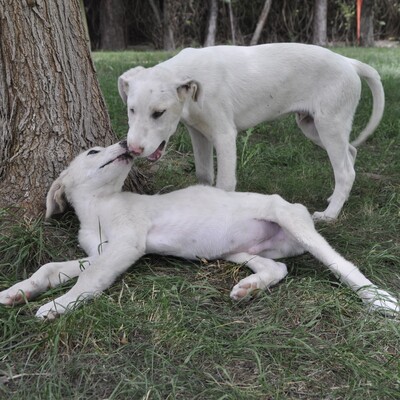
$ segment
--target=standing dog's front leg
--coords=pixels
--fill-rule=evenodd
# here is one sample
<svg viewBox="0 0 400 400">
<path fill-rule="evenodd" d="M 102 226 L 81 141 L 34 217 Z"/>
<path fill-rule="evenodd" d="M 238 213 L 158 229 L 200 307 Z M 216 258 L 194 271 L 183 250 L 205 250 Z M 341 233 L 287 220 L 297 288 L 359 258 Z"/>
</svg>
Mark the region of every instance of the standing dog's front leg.
<svg viewBox="0 0 400 400">
<path fill-rule="evenodd" d="M 103 253 L 97 257 L 95 261 L 91 267 L 82 272 L 74 286 L 64 295 L 40 307 L 36 314 L 36 317 L 52 319 L 78 306 L 81 301 L 89 299 L 100 294 L 112 284 L 117 277 L 125 271 L 144 254 L 144 246 L 140 249 L 131 245 L 122 238 L 116 238 L 116 246 L 109 245 Z"/>
<path fill-rule="evenodd" d="M 236 129 L 228 127 L 223 127 L 224 131 L 215 130 L 219 133 L 214 138 L 214 144 L 217 156 L 217 175 L 216 186 L 227 191 L 234 191 L 236 187 L 236 141 L 237 133 Z"/>
<path fill-rule="evenodd" d="M 0 292 L 0 304 L 7 305 L 12 305 L 19 304 L 32 299 L 45 291 L 49 288 L 55 287 L 77 276 L 92 263 L 95 257 L 90 257 L 85 259 L 62 262 L 54 262 L 46 264 L 41 267 L 29 278 L 17 283 L 8 289 Z"/>
<path fill-rule="evenodd" d="M 199 182 L 205 184 L 212 185 L 214 181 L 213 149 L 213 144 L 201 133 L 196 129 L 192 127 L 187 126 L 191 138 L 194 155 L 195 164 L 196 172 L 196 176 Z"/>
</svg>

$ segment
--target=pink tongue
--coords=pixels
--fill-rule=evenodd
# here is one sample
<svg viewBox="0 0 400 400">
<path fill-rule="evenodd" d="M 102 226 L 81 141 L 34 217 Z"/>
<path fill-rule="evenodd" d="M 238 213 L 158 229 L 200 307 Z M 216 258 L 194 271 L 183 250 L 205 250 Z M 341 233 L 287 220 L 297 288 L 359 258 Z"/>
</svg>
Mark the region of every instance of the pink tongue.
<svg viewBox="0 0 400 400">
<path fill-rule="evenodd" d="M 158 149 L 156 151 L 147 157 L 148 160 L 153 161 L 157 161 L 161 156 L 161 151 L 162 150 Z"/>
<path fill-rule="evenodd" d="M 154 152 L 146 158 L 150 161 L 156 161 L 161 157 L 163 149 L 165 145 L 165 142 L 162 142 L 155 152 Z"/>
</svg>

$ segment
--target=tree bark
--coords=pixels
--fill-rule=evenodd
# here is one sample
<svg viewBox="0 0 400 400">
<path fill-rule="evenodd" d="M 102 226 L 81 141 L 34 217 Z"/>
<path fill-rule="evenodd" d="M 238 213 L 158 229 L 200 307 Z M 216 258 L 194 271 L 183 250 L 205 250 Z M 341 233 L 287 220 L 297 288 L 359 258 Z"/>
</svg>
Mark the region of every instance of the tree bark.
<svg viewBox="0 0 400 400">
<path fill-rule="evenodd" d="M 227 0 L 229 13 L 230 27 L 231 31 L 231 35 L 232 45 L 236 45 L 236 39 L 235 28 L 235 24 L 232 6 L 232 0 Z"/>
<path fill-rule="evenodd" d="M 163 44 L 164 50 L 169 51 L 175 50 L 175 43 L 174 38 L 173 23 L 172 18 L 173 14 L 170 12 L 171 4 L 170 0 L 164 0 L 163 3 Z"/>
<path fill-rule="evenodd" d="M 250 42 L 250 45 L 256 45 L 259 41 L 262 31 L 264 27 L 271 7 L 272 1 L 273 0 L 266 0 L 258 21 L 252 38 Z"/>
<path fill-rule="evenodd" d="M 206 39 L 204 43 L 204 47 L 213 46 L 215 45 L 215 41 L 217 28 L 218 8 L 218 0 L 209 0 L 209 6 L 210 6 L 208 18 Z"/>
<path fill-rule="evenodd" d="M 364 47 L 370 47 L 374 46 L 374 36 L 373 27 L 374 15 L 373 11 L 374 5 L 374 0 L 363 0 L 362 5 L 361 12 L 360 41 L 360 45 Z"/>
<path fill-rule="evenodd" d="M 100 7 L 100 25 L 101 45 L 101 49 L 106 50 L 118 50 L 125 49 L 126 45 L 124 29 L 125 23 L 124 24 L 125 14 L 124 6 L 122 0 L 101 0 Z"/>
<path fill-rule="evenodd" d="M 92 145 L 107 145 L 117 140 L 113 132 L 102 94 L 99 87 L 87 42 L 81 17 L 79 0 L 62 1 L 58 0 L 0 0 L 0 203 L 1 207 L 18 206 L 27 216 L 36 217 L 44 210 L 46 192 L 52 182 L 76 154 Z"/>
<path fill-rule="evenodd" d="M 328 4 L 327 0 L 315 0 L 314 7 L 313 31 L 313 36 L 312 40 L 313 44 L 323 46 L 327 46 L 327 12 Z"/>
</svg>

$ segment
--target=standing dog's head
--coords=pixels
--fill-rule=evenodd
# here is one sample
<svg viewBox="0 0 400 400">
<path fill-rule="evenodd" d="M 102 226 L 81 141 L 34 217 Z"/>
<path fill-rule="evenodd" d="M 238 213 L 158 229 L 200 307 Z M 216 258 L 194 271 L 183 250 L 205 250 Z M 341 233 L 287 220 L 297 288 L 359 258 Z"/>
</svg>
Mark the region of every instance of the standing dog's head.
<svg viewBox="0 0 400 400">
<path fill-rule="evenodd" d="M 84 199 L 107 195 L 121 191 L 124 182 L 130 170 L 133 160 L 133 158 L 128 151 L 126 140 L 105 148 L 101 147 L 94 147 L 78 155 L 53 183 L 50 188 L 46 200 L 46 218 L 64 211 L 68 202 L 73 206 L 75 206 Z"/>
<path fill-rule="evenodd" d="M 137 67 L 129 70 L 119 77 L 118 87 L 121 98 L 127 104 L 129 127 L 127 138 L 129 151 L 141 157 L 146 157 L 152 161 L 158 160 L 162 155 L 171 135 L 175 132 L 180 119 L 185 102 L 190 99 L 197 101 L 199 92 L 199 84 L 190 78 L 177 78 L 169 71 L 158 66 L 153 68 Z"/>
</svg>

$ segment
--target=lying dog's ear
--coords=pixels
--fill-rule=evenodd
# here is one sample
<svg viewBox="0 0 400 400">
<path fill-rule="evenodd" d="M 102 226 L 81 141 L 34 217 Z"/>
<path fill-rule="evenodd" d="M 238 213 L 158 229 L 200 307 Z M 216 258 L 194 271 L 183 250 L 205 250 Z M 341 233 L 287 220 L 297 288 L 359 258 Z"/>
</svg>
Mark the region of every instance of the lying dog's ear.
<svg viewBox="0 0 400 400">
<path fill-rule="evenodd" d="M 189 80 L 187 81 L 179 84 L 177 88 L 178 97 L 182 100 L 188 96 L 189 94 L 195 102 L 199 102 L 200 99 L 201 101 L 201 95 L 202 93 L 201 86 L 198 81 L 193 80 Z"/>
<path fill-rule="evenodd" d="M 54 181 L 50 188 L 46 198 L 46 214 L 45 218 L 47 219 L 51 217 L 52 215 L 61 213 L 66 209 L 67 203 L 65 196 L 65 187 L 62 181 L 63 174 L 58 178 Z"/>
<path fill-rule="evenodd" d="M 126 104 L 129 87 L 129 80 L 134 77 L 137 73 L 144 69 L 144 67 L 140 66 L 138 66 L 127 71 L 118 78 L 118 87 L 119 93 L 121 97 L 125 104 Z"/>
</svg>

